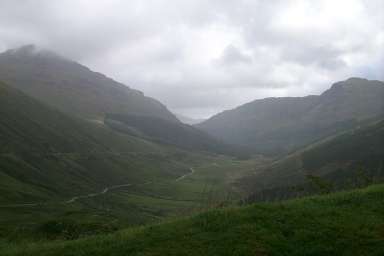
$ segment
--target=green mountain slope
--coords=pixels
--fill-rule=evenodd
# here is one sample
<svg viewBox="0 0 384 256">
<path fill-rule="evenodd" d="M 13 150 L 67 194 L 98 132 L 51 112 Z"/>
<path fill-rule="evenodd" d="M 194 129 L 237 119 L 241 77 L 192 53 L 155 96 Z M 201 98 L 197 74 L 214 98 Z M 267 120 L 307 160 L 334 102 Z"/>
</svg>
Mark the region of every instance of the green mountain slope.
<svg viewBox="0 0 384 256">
<path fill-rule="evenodd" d="M 190 218 L 165 223 L 136 229 L 130 229 L 110 235 L 92 237 L 75 241 L 31 244 L 25 245 L 4 246 L 3 255 L 43 256 L 56 255 L 93 255 L 97 256 L 108 255 L 225 255 L 307 255 L 383 255 L 384 249 L 383 225 L 384 221 L 384 185 L 354 191 L 271 204 L 257 204 L 245 207 L 209 211 Z"/>
<path fill-rule="evenodd" d="M 239 162 L 225 156 L 182 150 L 169 145 L 160 144 L 114 131 L 102 124 L 71 117 L 47 106 L 11 87 L 0 82 L 0 240 L 5 237 L 15 240 L 45 237 L 46 232 L 38 232 L 47 223 L 63 223 L 70 222 L 77 236 L 89 235 L 91 233 L 157 221 L 162 218 L 189 214 L 206 205 L 229 199 L 237 200 L 240 196 L 232 192 L 231 182 L 236 178 L 249 173 L 253 166 L 253 162 Z"/>
<path fill-rule="evenodd" d="M 89 119 L 102 119 L 105 113 L 125 113 L 154 116 L 161 118 L 178 122 L 177 118 L 170 112 L 161 103 L 154 99 L 144 96 L 142 92 L 134 90 L 99 73 L 91 71 L 86 67 L 77 63 L 59 56 L 54 53 L 47 51 L 38 49 L 31 45 L 17 49 L 9 50 L 0 54 L 0 74 L 1 80 L 17 88 L 30 96 L 71 115 L 77 115 Z"/>
<path fill-rule="evenodd" d="M 353 187 L 365 185 L 369 183 L 382 181 L 384 178 L 384 120 L 379 122 L 350 130 L 318 142 L 283 158 L 269 165 L 256 169 L 255 174 L 240 181 L 239 186 L 252 194 L 249 200 L 270 200 L 303 195 L 315 192 L 320 192 L 313 187 L 313 182 L 324 189 L 333 190 L 349 187 Z"/>
<path fill-rule="evenodd" d="M 159 182 L 173 180 L 180 176 L 190 172 L 190 167 L 198 162 L 203 163 L 210 158 L 204 156 L 153 143 L 137 138 L 119 134 L 99 125 L 69 117 L 40 103 L 35 100 L 4 84 L 0 84 L 0 196 L 1 217 L 0 230 L 6 225 L 10 224 L 9 217 L 20 224 L 27 219 L 31 220 L 36 214 L 40 217 L 50 214 L 49 210 L 33 205 L 31 213 L 25 216 L 26 209 L 17 209 L 18 206 L 33 204 L 42 204 L 58 209 L 64 203 L 75 196 L 99 192 L 108 187 L 125 184 L 144 184 L 155 179 Z M 138 214 L 144 210 L 138 208 L 132 208 L 131 212 Z M 115 202 L 124 202 L 124 197 L 119 197 Z M 119 208 L 130 207 L 133 205 L 123 206 Z M 44 209 L 44 214 L 38 210 Z"/>
<path fill-rule="evenodd" d="M 384 83 L 380 81 L 373 81 L 357 78 L 352 78 L 345 81 L 336 83 L 328 90 L 319 96 L 315 96 L 284 98 L 267 98 L 249 103 L 232 110 L 225 111 L 196 126 L 197 127 L 229 143 L 243 145 L 251 148 L 256 152 L 268 154 L 279 154 L 286 153 L 339 131 L 356 126 L 365 120 L 384 116 Z"/>
<path fill-rule="evenodd" d="M 146 175 L 139 174 L 141 169 L 141 158 L 129 154 L 129 152 L 141 152 L 145 154 L 162 154 L 162 148 L 150 143 L 145 143 L 133 138 L 121 136 L 101 127 L 97 127 L 69 117 L 49 108 L 9 87 L 1 83 L 0 92 L 0 134 L 1 138 L 0 153 L 0 173 L 2 177 L 0 189 L 0 203 L 13 201 L 18 202 L 28 199 L 39 199 L 56 195 L 70 195 L 77 192 L 83 192 L 92 188 L 98 188 L 108 184 L 115 184 L 130 180 L 138 182 Z M 127 156 L 123 158 L 118 155 L 119 152 L 126 152 Z M 172 175 L 172 170 L 161 173 L 165 175 Z"/>
<path fill-rule="evenodd" d="M 241 156 L 246 155 L 244 151 L 237 147 L 228 145 L 220 141 L 200 130 L 192 126 L 186 124 L 174 122 L 154 117 L 132 115 L 112 114 L 107 114 L 104 121 L 107 125 L 116 130 L 122 132 L 132 135 L 155 141 L 160 143 L 173 145 L 184 149 L 198 151 L 204 151 Z"/>
</svg>

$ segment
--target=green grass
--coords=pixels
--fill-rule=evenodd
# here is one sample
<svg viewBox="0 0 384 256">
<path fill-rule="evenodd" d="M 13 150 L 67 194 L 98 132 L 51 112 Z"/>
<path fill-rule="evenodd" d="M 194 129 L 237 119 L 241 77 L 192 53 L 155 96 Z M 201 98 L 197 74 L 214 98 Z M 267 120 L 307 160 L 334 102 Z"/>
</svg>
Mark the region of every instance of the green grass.
<svg viewBox="0 0 384 256">
<path fill-rule="evenodd" d="M 191 160 L 189 162 L 195 169 L 194 173 L 182 180 L 176 181 L 176 176 L 165 177 L 150 176 L 149 174 L 156 174 L 155 170 L 149 171 L 148 180 L 153 183 L 123 188 L 111 191 L 106 194 L 97 197 L 78 200 L 76 203 L 68 205 L 55 202 L 52 197 L 49 203 L 37 206 L 13 207 L 0 208 L 0 236 L 12 241 L 33 240 L 49 237 L 53 239 L 61 239 L 69 234 L 59 233 L 54 235 L 41 232 L 40 227 L 48 222 L 54 221 L 75 222 L 74 224 L 81 227 L 92 219 L 93 224 L 112 223 L 116 227 L 121 228 L 159 222 L 160 220 L 189 215 L 222 204 L 226 205 L 236 203 L 243 195 L 234 189 L 233 182 L 240 176 L 244 176 L 252 171 L 256 163 L 254 160 L 242 161 L 234 161 L 226 157 L 206 158 L 211 161 L 197 163 Z M 73 235 L 77 236 L 89 235 L 88 229 Z M 189 168 L 185 164 L 183 173 L 189 173 Z M 85 193 L 95 192 L 93 189 Z M 179 172 L 178 176 L 184 174 Z M 140 173 L 144 177 L 145 173 Z"/>
<path fill-rule="evenodd" d="M 325 182 L 329 184 L 333 191 L 342 189 L 362 187 L 368 184 L 384 182 L 384 121 L 377 121 L 355 129 L 345 131 L 342 133 L 336 134 L 305 147 L 270 164 L 257 169 L 255 173 L 249 177 L 244 177 L 239 183 L 239 187 L 251 192 L 250 201 L 271 200 L 278 200 L 322 192 L 308 179 L 309 175 L 319 177 Z"/>
<path fill-rule="evenodd" d="M 0 238 L 10 237 L 17 239 L 41 238 L 35 235 L 35 230 L 47 222 L 58 221 L 73 222 L 80 226 L 89 219 L 99 222 L 113 223 L 120 228 L 129 226 L 155 222 L 162 218 L 184 215 L 202 207 L 202 201 L 209 191 L 226 191 L 231 189 L 230 179 L 213 180 L 209 177 L 211 172 L 218 176 L 227 177 L 227 173 L 241 172 L 244 164 L 244 171 L 251 169 L 252 161 L 239 162 L 235 165 L 230 157 L 205 152 L 187 151 L 168 145 L 159 144 L 136 137 L 119 133 L 101 125 L 68 116 L 31 98 L 9 86 L 0 83 Z M 78 200 L 75 204 L 68 205 L 62 203 L 75 196 L 100 192 L 106 187 L 122 184 L 141 184 L 151 181 L 149 186 L 134 186 L 117 190 L 95 198 Z M 186 179 L 175 183 L 176 178 L 189 172 L 191 167 L 197 168 L 196 179 Z M 41 203 L 36 206 L 19 206 L 33 203 Z M 215 161 L 221 167 L 211 166 Z"/>
<path fill-rule="evenodd" d="M 45 242 L 30 244 L 3 244 L 2 255 L 44 256 L 53 255 L 92 255 L 96 256 L 107 255 L 223 255 L 384 255 L 384 185 L 377 185 L 363 189 L 321 196 L 311 197 L 277 203 L 257 204 L 241 207 L 210 210 L 185 219 L 180 219 L 143 227 L 124 230 L 108 235 L 100 235 L 72 241 L 65 241 Z"/>
</svg>

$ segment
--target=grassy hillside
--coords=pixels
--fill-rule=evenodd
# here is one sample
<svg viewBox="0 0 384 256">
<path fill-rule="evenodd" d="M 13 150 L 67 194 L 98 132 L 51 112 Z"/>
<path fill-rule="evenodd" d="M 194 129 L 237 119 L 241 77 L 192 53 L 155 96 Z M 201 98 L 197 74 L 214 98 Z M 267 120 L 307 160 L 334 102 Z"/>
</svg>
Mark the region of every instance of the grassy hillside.
<svg viewBox="0 0 384 256">
<path fill-rule="evenodd" d="M 50 223 L 66 223 L 75 229 L 72 234 L 62 233 L 63 227 L 59 228 L 53 238 L 69 235 L 72 237 L 134 225 L 157 221 L 167 217 L 184 215 L 218 202 L 238 199 L 240 195 L 230 185 L 236 177 L 248 174 L 254 165 L 253 161 L 237 161 L 225 156 L 181 150 L 171 146 L 157 144 L 149 141 L 115 132 L 102 125 L 70 117 L 46 106 L 5 84 L 0 84 L 0 175 L 0 236 L 13 240 L 51 236 L 44 227 Z"/>
<path fill-rule="evenodd" d="M 219 138 L 228 143 L 246 146 L 256 152 L 266 154 L 286 154 L 318 140 L 338 132 L 355 127 L 369 119 L 383 118 L 384 114 L 384 82 L 357 78 L 351 78 L 345 81 L 333 84 L 331 88 L 318 96 L 269 98 L 254 101 L 230 110 L 220 113 L 196 126 L 201 129 Z"/>
<path fill-rule="evenodd" d="M 0 163 L 1 185 L 0 203 L 25 201 L 33 199 L 37 200 L 59 195 L 64 196 L 87 191 L 111 184 L 123 183 L 129 181 L 138 183 L 147 177 L 157 175 L 174 177 L 188 170 L 186 167 L 179 169 L 169 160 L 160 156 L 176 152 L 166 148 L 131 137 L 119 135 L 104 128 L 72 118 L 51 109 L 5 85 L 0 84 L 0 134 L 2 142 L 0 146 Z M 156 166 L 149 164 L 143 163 L 143 159 L 157 158 Z"/>
<path fill-rule="evenodd" d="M 12 49 L 0 54 L 0 79 L 17 88 L 30 96 L 71 115 L 75 115 L 89 119 L 102 119 L 105 113 L 119 113 L 155 116 L 161 118 L 178 122 L 177 118 L 162 104 L 156 100 L 152 98 L 144 96 L 142 92 L 130 88 L 100 73 L 94 72 L 82 65 L 73 61 L 64 58 L 52 52 L 39 49 L 31 44 L 17 49 Z"/>
<path fill-rule="evenodd" d="M 106 255 L 218 255 L 307 255 L 384 255 L 384 185 L 376 185 L 364 189 L 318 197 L 313 197 L 279 203 L 257 204 L 245 207 L 213 210 L 199 214 L 191 218 L 172 221 L 156 225 L 122 231 L 114 234 L 97 236 L 75 241 L 14 245 L 3 245 L 2 255 L 44 256 L 53 255 L 93 255 L 97 256 Z"/>
<path fill-rule="evenodd" d="M 271 200 L 303 195 L 311 193 L 327 192 L 349 187 L 349 188 L 363 186 L 371 183 L 380 182 L 384 179 L 384 121 L 377 122 L 353 129 L 317 142 L 304 148 L 273 163 L 260 168 L 256 168 L 255 173 L 251 176 L 241 180 L 238 185 L 252 195 L 249 200 Z"/>
<path fill-rule="evenodd" d="M 141 187 L 145 187 L 159 197 L 163 196 L 158 184 L 173 181 L 179 177 L 190 172 L 190 168 L 199 166 L 216 159 L 220 161 L 217 157 L 184 151 L 167 146 L 162 146 L 138 138 L 120 134 L 112 131 L 103 126 L 69 117 L 40 103 L 35 100 L 4 84 L 0 84 L 0 210 L 0 237 L 14 232 L 19 235 L 49 220 L 59 219 L 82 220 L 87 221 L 97 214 L 96 222 L 118 222 L 123 221 L 125 225 L 143 223 L 176 213 L 190 204 L 187 200 L 174 201 L 155 198 Z M 108 187 L 112 189 L 107 193 L 88 198 L 87 195 L 99 193 Z M 132 184 L 128 187 L 117 187 L 125 184 Z M 69 201 L 76 196 L 80 197 L 73 202 Z"/>
<path fill-rule="evenodd" d="M 246 152 L 238 147 L 226 144 L 198 129 L 190 125 L 170 121 L 154 117 L 132 115 L 112 114 L 107 114 L 104 121 L 107 125 L 114 129 L 125 133 L 161 143 L 169 144 L 181 148 L 189 150 L 214 152 L 224 154 L 236 155 L 240 157 L 246 157 Z"/>
</svg>

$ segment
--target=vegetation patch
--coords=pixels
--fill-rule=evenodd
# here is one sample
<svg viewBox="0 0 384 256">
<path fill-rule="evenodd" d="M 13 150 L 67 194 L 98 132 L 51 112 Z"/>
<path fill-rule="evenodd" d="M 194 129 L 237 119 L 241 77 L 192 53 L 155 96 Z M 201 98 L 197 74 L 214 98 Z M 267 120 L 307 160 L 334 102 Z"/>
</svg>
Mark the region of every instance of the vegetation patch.
<svg viewBox="0 0 384 256">
<path fill-rule="evenodd" d="M 2 251 L 3 255 L 12 256 L 21 255 L 25 256 L 76 255 L 141 255 L 240 255 L 342 255 L 383 255 L 384 251 L 383 225 L 384 221 L 384 185 L 376 185 L 364 189 L 293 200 L 277 203 L 270 203 L 256 204 L 244 207 L 217 209 L 198 214 L 189 218 L 175 220 L 139 228 L 129 229 L 108 235 L 99 235 L 73 241 L 42 242 L 31 244 L 3 245 Z"/>
</svg>

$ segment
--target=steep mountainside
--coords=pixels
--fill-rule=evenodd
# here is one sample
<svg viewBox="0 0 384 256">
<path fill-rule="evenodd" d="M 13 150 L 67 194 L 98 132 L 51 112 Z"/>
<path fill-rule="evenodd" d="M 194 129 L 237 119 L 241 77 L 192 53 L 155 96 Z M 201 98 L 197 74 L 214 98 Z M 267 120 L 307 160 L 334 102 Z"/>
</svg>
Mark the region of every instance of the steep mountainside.
<svg viewBox="0 0 384 256">
<path fill-rule="evenodd" d="M 252 201 L 257 200 L 267 200 L 278 199 L 309 194 L 315 192 L 322 192 L 361 186 L 374 182 L 379 182 L 384 180 L 384 120 L 379 122 L 362 127 L 356 128 L 328 138 L 322 141 L 316 143 L 283 158 L 270 165 L 257 169 L 254 175 L 244 178 L 239 182 L 239 186 L 252 195 L 249 199 Z"/>
<path fill-rule="evenodd" d="M 181 162 L 184 155 L 188 157 L 187 153 L 136 138 L 114 132 L 102 126 L 67 116 L 42 104 L 18 91 L 1 83 L 0 90 L 0 204 L 15 204 L 43 200 L 63 200 L 72 196 L 97 191 L 108 186 L 126 183 L 142 183 L 154 178 L 175 178 L 189 171 L 190 166 Z"/>
<path fill-rule="evenodd" d="M 142 92 L 134 90 L 99 73 L 91 71 L 86 67 L 77 63 L 59 56 L 54 53 L 44 50 L 40 50 L 33 46 L 29 45 L 18 49 L 10 50 L 0 54 L 0 76 L 1 80 L 17 88 L 32 97 L 57 108 L 66 113 L 79 116 L 90 119 L 102 119 L 105 113 L 121 113 L 154 116 L 173 121 L 178 122 L 177 118 L 163 105 L 154 99 L 144 96 Z"/>
<path fill-rule="evenodd" d="M 366 120 L 384 116 L 384 83 L 380 81 L 373 81 L 357 78 L 351 78 L 345 81 L 336 83 L 328 90 L 319 96 L 313 96 L 290 98 L 267 98 L 249 103 L 232 110 L 223 112 L 196 126 L 197 127 L 229 143 L 247 146 L 260 153 L 274 154 L 285 153 L 339 131 L 356 126 Z"/>
<path fill-rule="evenodd" d="M 206 151 L 224 154 L 230 154 L 240 156 L 246 155 L 241 149 L 221 142 L 213 137 L 194 127 L 186 124 L 174 122 L 154 117 L 131 115 L 111 114 L 107 114 L 104 121 L 107 125 L 116 130 L 122 132 L 135 136 L 161 143 L 173 145 L 184 149 L 198 151 Z"/>
</svg>

